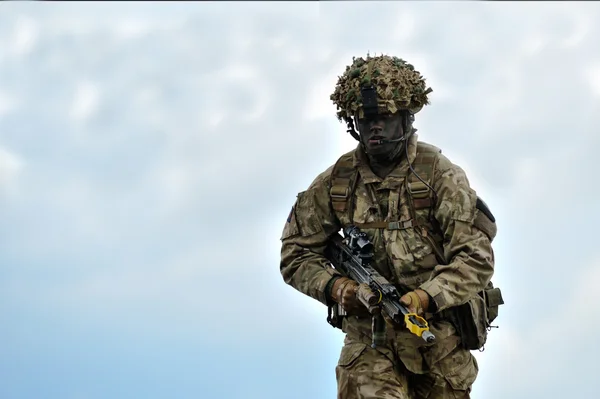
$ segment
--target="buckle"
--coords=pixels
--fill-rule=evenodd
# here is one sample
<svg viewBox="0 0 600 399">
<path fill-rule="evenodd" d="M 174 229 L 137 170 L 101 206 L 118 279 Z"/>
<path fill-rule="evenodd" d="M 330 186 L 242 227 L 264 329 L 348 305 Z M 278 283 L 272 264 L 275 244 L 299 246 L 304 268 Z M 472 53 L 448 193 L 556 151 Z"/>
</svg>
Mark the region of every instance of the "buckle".
<svg viewBox="0 0 600 399">
<path fill-rule="evenodd" d="M 345 186 L 335 186 L 335 185 L 331 187 L 330 191 L 330 195 L 332 199 L 339 200 L 346 200 L 348 197 L 349 191 L 349 187 Z"/>
<path fill-rule="evenodd" d="M 424 198 L 428 197 L 429 187 L 422 182 L 418 181 L 419 182 L 412 182 L 408 184 L 408 190 L 411 195 L 416 198 Z"/>
<path fill-rule="evenodd" d="M 388 225 L 388 229 L 391 230 L 401 230 L 413 227 L 413 223 L 411 218 L 410 220 L 402 221 L 389 222 Z"/>
</svg>

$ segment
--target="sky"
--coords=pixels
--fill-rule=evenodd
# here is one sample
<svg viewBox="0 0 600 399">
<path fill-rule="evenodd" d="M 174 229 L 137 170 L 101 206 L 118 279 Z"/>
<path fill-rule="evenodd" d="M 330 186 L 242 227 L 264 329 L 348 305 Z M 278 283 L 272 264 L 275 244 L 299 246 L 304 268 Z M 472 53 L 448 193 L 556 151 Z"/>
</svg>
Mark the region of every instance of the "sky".
<svg viewBox="0 0 600 399">
<path fill-rule="evenodd" d="M 600 4 L 596 2 L 464 2 L 124 3 L 53 3 L 7 2 L 0 4 L 0 370 L 2 399 L 335 398 L 335 369 L 344 335 L 327 324 L 325 307 L 284 284 L 279 271 L 280 235 L 296 194 L 356 144 L 336 117 L 329 95 L 352 57 L 383 53 L 401 57 L 416 66 L 433 89 L 430 105 L 416 115 L 419 139 L 442 148 L 444 154 L 467 171 L 471 184 L 497 217 L 495 285 L 500 286 L 505 300 L 484 352 L 474 352 L 481 368 L 471 394 L 473 399 L 599 397 L 595 371 L 600 352 L 594 333 L 600 329 L 600 261 L 595 233 L 600 222 L 597 184 L 600 104 Z"/>
</svg>

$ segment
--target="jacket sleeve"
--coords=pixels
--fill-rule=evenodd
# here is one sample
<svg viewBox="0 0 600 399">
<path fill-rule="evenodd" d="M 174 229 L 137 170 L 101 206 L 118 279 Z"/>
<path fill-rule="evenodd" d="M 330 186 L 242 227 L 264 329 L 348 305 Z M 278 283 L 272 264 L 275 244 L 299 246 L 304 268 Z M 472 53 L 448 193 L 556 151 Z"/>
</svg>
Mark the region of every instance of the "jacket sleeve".
<svg viewBox="0 0 600 399">
<path fill-rule="evenodd" d="M 485 205 L 470 186 L 465 172 L 458 166 L 451 163 L 447 158 L 440 154 L 437 171 L 435 174 L 433 187 L 437 193 L 434 215 L 439 224 L 444 235 L 443 248 L 446 264 L 437 265 L 430 280 L 422 284 L 420 288 L 427 292 L 432 298 L 438 311 L 466 303 L 471 298 L 486 287 L 494 272 L 494 255 L 491 243 L 496 233 L 495 220 Z"/>
<path fill-rule="evenodd" d="M 330 267 L 328 261 L 323 254 L 329 237 L 340 230 L 340 226 L 330 204 L 329 195 L 329 179 L 328 170 L 319 176 L 306 191 L 299 193 L 284 227 L 281 238 L 282 243 L 281 252 L 280 270 L 285 282 L 301 292 L 327 305 L 328 301 L 325 292 L 326 287 L 331 278 L 340 274 Z"/>
</svg>

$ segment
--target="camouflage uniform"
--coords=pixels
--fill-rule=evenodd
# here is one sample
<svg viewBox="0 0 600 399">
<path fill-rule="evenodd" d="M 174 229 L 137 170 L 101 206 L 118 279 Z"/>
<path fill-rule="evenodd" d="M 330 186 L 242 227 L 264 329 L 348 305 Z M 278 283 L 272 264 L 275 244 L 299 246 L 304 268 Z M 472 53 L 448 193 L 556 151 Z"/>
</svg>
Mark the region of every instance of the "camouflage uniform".
<svg viewBox="0 0 600 399">
<path fill-rule="evenodd" d="M 460 345 L 460 339 L 451 323 L 440 316 L 444 310 L 464 303 L 486 287 L 493 274 L 494 257 L 489 237 L 474 224 L 480 210 L 476 207 L 477 195 L 471 187 L 463 170 L 427 144 L 418 141 L 417 135 L 413 133 L 408 142 L 408 159 L 404 158 L 384 179 L 379 177 L 370 170 L 366 154 L 360 145 L 345 156 L 358 171 L 359 178 L 354 188 L 352 222 L 359 224 L 381 221 L 411 220 L 405 177 L 418 152 L 428 151 L 435 155 L 437 164 L 432 181 L 438 196 L 432 211 L 443 239 L 440 244 L 448 264 L 438 264 L 432 245 L 414 227 L 401 230 L 363 229 L 370 237 L 375 247 L 374 267 L 394 284 L 411 289 L 419 288 L 428 293 L 434 302 L 435 314 L 425 314 L 431 330 L 438 338 L 434 344 L 427 343 L 401 326 L 388 323 L 386 345 L 371 349 L 371 316 L 349 316 L 344 319 L 342 329 L 346 335 L 336 371 L 339 399 L 394 398 L 467 398 L 479 370 L 474 356 Z M 299 194 L 282 233 L 281 272 L 285 282 L 301 292 L 328 306 L 325 287 L 337 272 L 330 267 L 323 254 L 328 239 L 351 221 L 333 211 L 330 196 L 333 165 L 318 176 L 307 189 Z"/>
</svg>

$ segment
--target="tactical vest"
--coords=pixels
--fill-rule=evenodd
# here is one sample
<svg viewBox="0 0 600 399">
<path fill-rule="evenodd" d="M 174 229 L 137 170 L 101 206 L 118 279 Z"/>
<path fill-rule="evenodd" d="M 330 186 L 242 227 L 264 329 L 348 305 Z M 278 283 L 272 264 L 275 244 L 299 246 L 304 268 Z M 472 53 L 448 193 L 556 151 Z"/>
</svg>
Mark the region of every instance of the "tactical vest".
<svg viewBox="0 0 600 399">
<path fill-rule="evenodd" d="M 448 264 L 443 248 L 443 234 L 433 214 L 433 207 L 436 201 L 432 186 L 440 149 L 430 144 L 418 142 L 416 157 L 405 178 L 405 182 L 409 211 L 411 219 L 401 221 L 361 223 L 355 223 L 353 219 L 355 191 L 358 180 L 358 171 L 353 165 L 353 152 L 348 153 L 339 158 L 332 169 L 330 195 L 332 207 L 343 228 L 352 224 L 362 229 L 380 229 L 397 230 L 412 229 L 431 245 L 438 264 Z M 491 281 L 485 290 L 465 304 L 442 312 L 436 316 L 449 320 L 455 326 L 464 347 L 470 350 L 483 348 L 492 322 L 497 317 L 499 305 L 504 303 L 499 288 L 494 288 Z M 492 240 L 497 232 L 493 217 L 484 202 L 478 198 L 477 207 L 480 211 L 474 223 L 480 229 Z M 412 277 L 418 281 L 425 281 L 430 278 L 431 270 L 426 270 Z"/>
<path fill-rule="evenodd" d="M 438 159 L 437 154 L 441 153 L 441 149 L 429 144 L 418 142 L 417 147 L 417 154 L 412 166 L 415 173 L 408 172 L 405 182 L 411 219 L 402 221 L 361 223 L 355 223 L 353 219 L 354 207 L 354 193 L 358 179 L 358 170 L 353 167 L 353 151 L 340 157 L 332 169 L 330 195 L 331 203 L 337 217 L 343 226 L 354 225 L 362 229 L 380 229 L 397 230 L 412 229 L 431 245 L 439 262 L 444 260 L 444 252 L 440 244 L 443 240 L 438 223 L 433 216 L 434 192 L 430 189 Z"/>
</svg>

